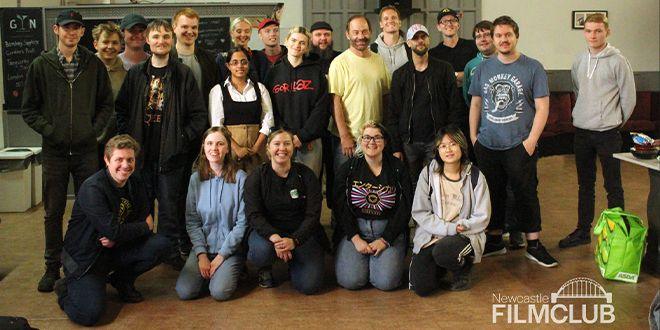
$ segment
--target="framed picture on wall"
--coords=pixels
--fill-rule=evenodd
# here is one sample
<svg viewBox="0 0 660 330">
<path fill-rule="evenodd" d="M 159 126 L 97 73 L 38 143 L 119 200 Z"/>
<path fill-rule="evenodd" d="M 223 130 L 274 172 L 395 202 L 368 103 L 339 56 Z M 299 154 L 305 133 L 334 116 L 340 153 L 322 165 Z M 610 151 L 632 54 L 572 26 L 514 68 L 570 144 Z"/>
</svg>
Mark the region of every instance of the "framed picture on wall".
<svg viewBox="0 0 660 330">
<path fill-rule="evenodd" d="M 580 10 L 576 11 L 572 11 L 572 29 L 583 29 L 584 27 L 584 23 L 586 19 L 589 15 L 598 13 L 602 14 L 606 17 L 608 17 L 608 11 L 602 10 Z"/>
</svg>

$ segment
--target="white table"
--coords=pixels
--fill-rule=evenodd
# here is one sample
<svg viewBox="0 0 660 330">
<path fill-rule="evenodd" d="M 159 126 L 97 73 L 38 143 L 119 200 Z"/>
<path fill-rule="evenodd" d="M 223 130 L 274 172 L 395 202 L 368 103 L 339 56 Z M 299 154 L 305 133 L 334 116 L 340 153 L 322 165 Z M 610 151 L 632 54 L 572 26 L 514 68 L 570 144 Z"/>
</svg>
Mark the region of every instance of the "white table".
<svg viewBox="0 0 660 330">
<path fill-rule="evenodd" d="M 660 161 L 656 158 L 647 160 L 634 157 L 630 152 L 626 153 L 617 153 L 613 155 L 615 158 L 642 166 L 649 169 L 650 190 L 647 202 L 648 240 L 647 252 L 644 258 L 644 263 L 646 267 L 651 273 L 660 274 L 660 184 Z"/>
</svg>

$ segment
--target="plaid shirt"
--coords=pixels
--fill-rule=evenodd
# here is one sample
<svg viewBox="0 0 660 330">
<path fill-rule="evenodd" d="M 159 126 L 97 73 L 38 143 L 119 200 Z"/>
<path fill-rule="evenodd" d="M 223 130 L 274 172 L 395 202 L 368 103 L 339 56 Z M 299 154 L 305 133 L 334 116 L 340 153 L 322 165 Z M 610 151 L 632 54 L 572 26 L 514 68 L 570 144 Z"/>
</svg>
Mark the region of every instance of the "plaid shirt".
<svg viewBox="0 0 660 330">
<path fill-rule="evenodd" d="M 77 47 L 71 62 L 67 62 L 65 57 L 60 51 L 57 47 L 57 54 L 60 62 L 63 68 L 68 80 L 71 81 L 75 78 L 75 74 L 78 69 L 79 63 L 79 53 Z"/>
</svg>

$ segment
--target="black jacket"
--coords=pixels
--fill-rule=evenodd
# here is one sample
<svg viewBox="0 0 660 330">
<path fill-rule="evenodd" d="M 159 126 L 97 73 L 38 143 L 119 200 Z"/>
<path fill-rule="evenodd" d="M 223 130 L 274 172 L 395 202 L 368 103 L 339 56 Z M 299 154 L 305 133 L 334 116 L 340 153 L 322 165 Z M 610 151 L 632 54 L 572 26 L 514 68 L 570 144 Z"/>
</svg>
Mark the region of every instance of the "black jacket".
<svg viewBox="0 0 660 330">
<path fill-rule="evenodd" d="M 145 186 L 136 175 L 132 175 L 126 184 L 131 207 L 127 214 L 120 216 L 126 210 L 121 208 L 121 199 L 119 190 L 107 170 L 103 169 L 95 173 L 82 184 L 74 204 L 71 217 L 65 237 L 62 257 L 63 265 L 72 276 L 79 277 L 85 274 L 92 267 L 104 248 L 99 242 L 99 238 L 104 237 L 115 242 L 116 248 L 152 233 L 145 221 L 150 212 L 149 203 Z"/>
<path fill-rule="evenodd" d="M 206 107 L 208 110 L 208 105 L 210 92 L 213 87 L 221 82 L 219 76 L 220 72 L 218 65 L 215 61 L 215 55 L 209 51 L 197 46 L 195 48 L 194 54 L 199 64 L 202 71 L 202 80 L 201 85 L 202 96 Z M 176 51 L 176 47 L 172 47 L 170 55 L 173 58 L 178 59 L 178 55 Z"/>
<path fill-rule="evenodd" d="M 320 223 L 322 202 L 321 187 L 318 179 L 312 171 L 305 165 L 293 162 L 286 184 L 288 189 L 297 191 L 296 201 L 303 203 L 299 206 L 305 209 L 303 218 L 297 219 L 283 219 L 282 215 L 272 210 L 270 201 L 278 191 L 272 190 L 272 175 L 274 175 L 270 162 L 265 162 L 251 172 L 246 180 L 244 194 L 245 212 L 249 225 L 261 236 L 266 239 L 274 234 L 295 239 L 302 245 L 308 238 L 313 238 L 325 248 L 329 249 L 329 241 Z"/>
<path fill-rule="evenodd" d="M 69 82 L 57 55 L 57 48 L 43 53 L 30 64 L 26 77 L 22 101 L 22 115 L 26 123 L 43 137 L 43 153 L 51 155 L 82 154 L 96 151 L 98 138 L 102 135 L 105 127 L 113 111 L 113 95 L 108 74 L 105 66 L 98 57 L 84 47 L 78 44 L 79 66 L 73 81 Z"/>
<path fill-rule="evenodd" d="M 331 100 L 328 90 L 327 80 L 318 61 L 318 56 L 313 54 L 304 58 L 303 62 L 297 67 L 292 67 L 286 56 L 282 57 L 269 72 L 264 83 L 270 94 L 272 102 L 274 119 L 276 128 L 284 128 L 290 131 L 304 143 L 309 142 L 322 136 L 327 127 L 331 109 Z"/>
<path fill-rule="evenodd" d="M 427 86 L 415 86 L 414 63 L 410 61 L 394 71 L 390 91 L 390 102 L 384 118 L 385 124 L 392 136 L 392 148 L 394 152 L 402 151 L 402 143 L 409 142 L 412 110 L 414 93 L 417 88 L 426 88 L 431 96 L 431 114 L 435 133 L 441 128 L 451 123 L 462 126 L 467 119 L 467 114 L 464 103 L 456 84 L 455 74 L 450 64 L 429 56 L 428 73 Z"/>
<path fill-rule="evenodd" d="M 383 159 L 382 170 L 387 176 L 390 185 L 397 187 L 397 200 L 394 213 L 390 218 L 383 233 L 382 238 L 391 244 L 400 234 L 405 233 L 410 219 L 412 200 L 412 186 L 409 172 L 404 163 L 400 160 L 392 155 L 388 152 L 383 152 Z M 357 222 L 357 217 L 353 210 L 348 197 L 351 193 L 352 188 L 350 184 L 353 180 L 359 180 L 358 173 L 368 165 L 364 157 L 360 156 L 351 159 L 343 164 L 335 175 L 334 192 L 335 207 L 332 209 L 334 217 L 340 225 L 336 229 L 342 230 L 342 235 L 334 235 L 334 237 L 342 237 L 345 235 L 347 240 L 351 240 L 353 236 L 360 233 Z"/>
<path fill-rule="evenodd" d="M 194 143 L 201 135 L 208 124 L 208 112 L 205 107 L 202 97 L 190 68 L 179 62 L 177 58 L 170 56 L 168 65 L 169 71 L 164 75 L 166 97 L 161 126 L 160 153 L 158 168 L 161 173 L 185 166 L 190 148 L 198 149 L 199 145 Z M 150 58 L 145 61 L 131 68 L 128 73 L 116 100 L 117 126 L 119 134 L 129 134 L 143 146 L 143 119 L 150 81 L 149 71 L 151 67 Z M 138 157 L 138 169 L 142 168 L 144 157 L 142 152 Z"/>
</svg>

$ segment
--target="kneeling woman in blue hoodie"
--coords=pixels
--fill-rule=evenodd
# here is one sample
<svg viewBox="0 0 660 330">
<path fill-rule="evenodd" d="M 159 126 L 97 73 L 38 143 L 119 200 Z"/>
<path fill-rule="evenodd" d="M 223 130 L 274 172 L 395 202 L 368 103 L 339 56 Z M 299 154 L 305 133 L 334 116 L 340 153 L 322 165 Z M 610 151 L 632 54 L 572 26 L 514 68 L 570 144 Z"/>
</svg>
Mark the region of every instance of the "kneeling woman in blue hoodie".
<svg viewBox="0 0 660 330">
<path fill-rule="evenodd" d="M 246 231 L 247 224 L 244 210 L 243 193 L 246 173 L 239 168 L 231 156 L 231 133 L 224 127 L 212 127 L 204 133 L 202 146 L 196 164 L 196 170 L 191 176 L 189 184 L 186 207 L 186 228 L 193 246 L 191 253 L 177 280 L 176 289 L 178 296 L 184 300 L 198 298 L 204 285 L 208 285 L 211 296 L 217 300 L 228 300 L 236 289 L 240 272 L 245 262 L 245 251 L 240 247 Z"/>
<path fill-rule="evenodd" d="M 450 289 L 454 291 L 469 289 L 469 276 L 472 264 L 480 262 L 485 244 L 485 230 L 489 222 L 491 211 L 489 192 L 485 178 L 476 167 L 470 164 L 467 152 L 467 140 L 456 126 L 448 126 L 439 130 L 435 142 L 434 159 L 422 171 L 419 177 L 412 207 L 412 215 L 417 225 L 414 238 L 413 254 L 410 269 L 410 279 L 411 289 L 421 296 L 430 295 L 439 285 L 439 279 L 448 271 L 452 273 L 453 279 Z"/>
</svg>

